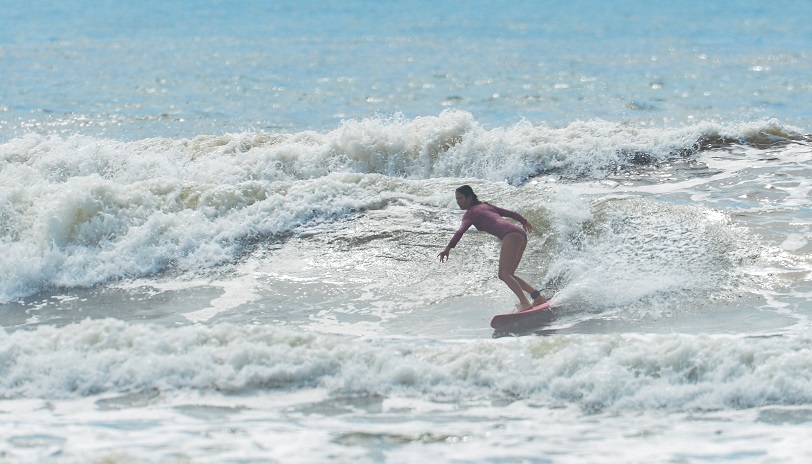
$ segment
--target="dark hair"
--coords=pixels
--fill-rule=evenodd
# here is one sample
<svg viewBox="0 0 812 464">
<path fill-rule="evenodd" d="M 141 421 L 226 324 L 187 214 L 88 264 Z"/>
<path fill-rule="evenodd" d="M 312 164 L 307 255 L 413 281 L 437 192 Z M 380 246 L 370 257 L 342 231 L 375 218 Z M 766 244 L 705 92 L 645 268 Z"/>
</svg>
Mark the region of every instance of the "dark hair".
<svg viewBox="0 0 812 464">
<path fill-rule="evenodd" d="M 464 185 L 456 189 L 456 192 L 458 192 L 467 198 L 471 198 L 472 200 L 471 205 L 477 205 L 482 203 L 469 185 Z"/>
</svg>

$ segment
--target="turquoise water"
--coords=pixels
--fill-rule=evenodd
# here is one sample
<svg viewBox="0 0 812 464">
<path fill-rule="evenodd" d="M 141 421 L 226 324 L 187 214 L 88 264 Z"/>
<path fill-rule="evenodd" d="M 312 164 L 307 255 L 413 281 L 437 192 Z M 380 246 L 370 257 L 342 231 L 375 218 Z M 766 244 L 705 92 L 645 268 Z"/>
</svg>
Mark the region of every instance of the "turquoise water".
<svg viewBox="0 0 812 464">
<path fill-rule="evenodd" d="M 0 458 L 13 462 L 663 462 L 809 462 L 808 428 L 812 413 L 810 318 L 812 311 L 810 47 L 809 4 L 790 2 L 569 2 L 115 2 L 35 2 L 3 5 L 0 40 L 0 400 Z M 518 273 L 547 293 L 557 314 L 553 323 L 506 337 L 488 327 L 492 315 L 513 309 L 514 297 L 496 277 L 498 242 L 486 235 L 468 232 L 445 264 L 436 259 L 462 218 L 452 192 L 469 183 L 484 200 L 521 212 L 535 227 Z"/>
<path fill-rule="evenodd" d="M 565 5 L 530 2 L 426 2 L 401 5 L 391 2 L 321 2 L 305 7 L 296 2 L 240 2 L 144 2 L 137 4 L 69 2 L 7 5 L 2 59 L 6 82 L 2 90 L 4 139 L 27 132 L 100 135 L 130 140 L 158 136 L 183 137 L 249 130 L 331 130 L 342 120 L 401 113 L 410 118 L 436 114 L 448 107 L 468 111 L 484 124 L 499 126 L 523 119 L 560 125 L 579 119 L 602 119 L 669 126 L 700 120 L 745 121 L 778 116 L 784 124 L 809 126 L 809 32 L 804 19 L 811 6 L 794 2 L 685 2 L 674 4 L 574 2 Z"/>
</svg>

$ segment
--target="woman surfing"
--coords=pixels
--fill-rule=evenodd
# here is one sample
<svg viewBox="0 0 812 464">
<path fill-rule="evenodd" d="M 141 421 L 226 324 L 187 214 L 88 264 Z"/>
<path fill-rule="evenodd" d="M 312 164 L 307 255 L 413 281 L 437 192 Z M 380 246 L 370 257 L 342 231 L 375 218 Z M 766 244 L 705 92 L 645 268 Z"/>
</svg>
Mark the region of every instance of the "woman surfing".
<svg viewBox="0 0 812 464">
<path fill-rule="evenodd" d="M 490 233 L 502 241 L 499 262 L 498 277 L 515 293 L 519 300 L 518 312 L 526 311 L 547 301 L 540 291 L 535 289 L 515 274 L 527 244 L 527 233 L 532 232 L 532 225 L 519 213 L 501 208 L 479 200 L 470 185 L 464 185 L 456 189 L 455 195 L 458 206 L 467 212 L 463 216 L 461 225 L 443 251 L 438 254 L 442 263 L 449 258 L 450 250 L 455 247 L 465 232 L 473 225 L 479 230 Z M 505 219 L 505 217 L 513 219 L 520 223 L 521 227 Z M 525 291 L 533 298 L 532 302 L 526 297 Z"/>
</svg>

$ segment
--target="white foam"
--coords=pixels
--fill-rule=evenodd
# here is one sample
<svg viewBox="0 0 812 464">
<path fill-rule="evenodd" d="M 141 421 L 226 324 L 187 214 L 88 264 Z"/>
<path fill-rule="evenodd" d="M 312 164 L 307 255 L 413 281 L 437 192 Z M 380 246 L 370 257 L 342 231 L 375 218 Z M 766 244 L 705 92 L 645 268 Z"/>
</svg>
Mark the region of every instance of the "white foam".
<svg viewBox="0 0 812 464">
<path fill-rule="evenodd" d="M 791 130 L 771 122 L 731 128 L 710 123 L 667 130 L 598 121 L 576 121 L 561 129 L 522 122 L 507 127 L 484 128 L 468 112 L 446 111 L 435 117 L 372 119 L 345 122 L 336 129 L 325 133 L 272 134 L 257 132 L 198 137 L 190 140 L 148 139 L 128 143 L 75 135 L 67 137 L 29 135 L 0 144 L 0 301 L 9 301 L 51 286 L 87 286 L 113 280 L 142 277 L 169 270 L 194 273 L 233 262 L 257 242 L 279 239 L 307 226 L 350 216 L 358 211 L 379 209 L 410 196 L 428 204 L 439 204 L 439 198 L 449 198 L 434 191 L 415 196 L 412 182 L 446 177 L 517 183 L 544 171 L 567 177 L 589 175 L 599 178 L 630 163 L 634 153 L 644 153 L 653 161 L 668 159 L 709 137 L 760 137 L 762 133 L 792 135 Z"/>
<path fill-rule="evenodd" d="M 33 331 L 0 335 L 0 396 L 7 398 L 72 398 L 111 392 L 179 391 L 187 389 L 231 393 L 270 388 L 295 391 L 304 388 L 324 388 L 334 396 L 354 395 L 414 397 L 456 403 L 468 398 L 523 399 L 549 405 L 562 402 L 590 411 L 615 410 L 706 410 L 777 405 L 812 405 L 812 364 L 807 336 L 752 337 L 672 335 L 602 335 L 480 341 L 435 342 L 407 339 L 361 339 L 297 334 L 267 327 L 219 325 L 214 327 L 191 326 L 172 328 L 99 319 L 59 328 L 41 327 Z"/>
<path fill-rule="evenodd" d="M 554 218 L 556 248 L 547 267 L 547 280 L 555 293 L 554 304 L 589 309 L 598 312 L 618 308 L 626 319 L 663 317 L 671 315 L 677 304 L 684 309 L 710 298 L 728 298 L 736 293 L 749 278 L 742 263 L 746 257 L 759 256 L 760 250 L 748 236 L 747 230 L 733 223 L 726 214 L 697 205 L 687 205 L 668 203 L 645 197 L 629 195 L 609 195 L 592 198 L 591 204 L 563 189 L 547 205 L 549 217 Z"/>
<path fill-rule="evenodd" d="M 808 240 L 803 235 L 799 234 L 789 234 L 785 240 L 781 243 L 780 247 L 785 250 L 792 251 L 798 250 L 802 248 L 808 244 Z"/>
</svg>

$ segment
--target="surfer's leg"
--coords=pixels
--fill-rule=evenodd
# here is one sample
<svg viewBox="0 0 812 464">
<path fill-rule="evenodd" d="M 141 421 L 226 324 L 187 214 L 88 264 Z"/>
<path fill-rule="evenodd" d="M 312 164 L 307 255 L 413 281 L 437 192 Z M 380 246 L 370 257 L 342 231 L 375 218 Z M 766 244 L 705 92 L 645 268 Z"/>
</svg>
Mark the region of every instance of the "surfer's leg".
<svg viewBox="0 0 812 464">
<path fill-rule="evenodd" d="M 519 284 L 523 291 L 531 295 L 533 299 L 532 306 L 536 306 L 545 303 L 547 300 L 543 295 L 520 277 L 516 276 L 515 273 L 520 263 L 527 244 L 526 239 L 519 250 L 512 273 L 514 278 Z"/>
<path fill-rule="evenodd" d="M 519 277 L 514 274 L 514 277 L 524 291 L 529 294 L 532 299 L 532 306 L 537 306 L 543 304 L 548 300 L 541 294 L 541 292 L 535 289 L 525 281 Z"/>
<path fill-rule="evenodd" d="M 536 291 L 529 284 L 515 274 L 523 256 L 524 250 L 525 252 L 527 242 L 525 240 L 517 251 L 514 267 L 511 270 L 511 274 L 525 292 L 530 293 Z"/>
<path fill-rule="evenodd" d="M 498 277 L 514 292 L 519 299 L 520 303 L 518 310 L 521 311 L 528 309 L 532 306 L 531 302 L 526 297 L 523 286 L 515 276 L 514 274 L 522 255 L 526 242 L 523 236 L 518 233 L 509 233 L 503 239 L 500 253 Z M 526 282 L 521 281 L 526 286 Z"/>
<path fill-rule="evenodd" d="M 541 293 L 541 292 L 537 290 L 532 292 L 531 293 L 531 298 L 533 298 L 533 306 L 537 306 L 543 304 L 548 301 Z"/>
</svg>

